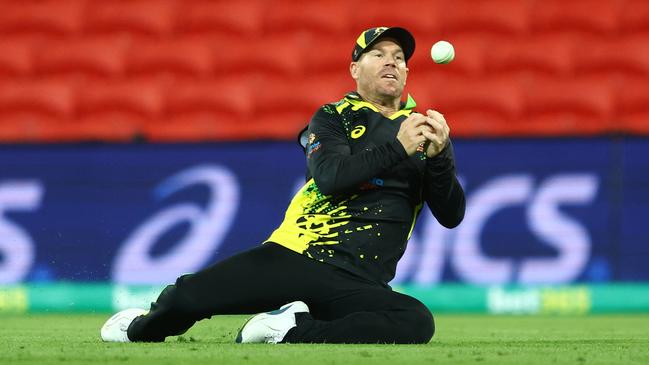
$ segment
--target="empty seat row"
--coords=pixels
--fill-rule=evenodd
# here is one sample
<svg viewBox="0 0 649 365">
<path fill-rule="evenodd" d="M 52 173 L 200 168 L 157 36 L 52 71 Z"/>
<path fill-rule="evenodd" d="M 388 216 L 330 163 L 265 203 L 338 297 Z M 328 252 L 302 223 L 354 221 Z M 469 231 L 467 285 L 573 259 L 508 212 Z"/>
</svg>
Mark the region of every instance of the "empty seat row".
<svg viewBox="0 0 649 365">
<path fill-rule="evenodd" d="M 250 0 L 235 2 L 223 0 L 122 0 L 100 1 L 78 0 L 2 0 L 0 4 L 3 10 L 0 16 L 0 33 L 40 33 L 63 35 L 81 32 L 120 32 L 159 37 L 180 32 L 226 32 L 255 35 L 282 29 L 341 34 L 345 32 L 379 24 L 406 24 L 415 32 L 488 32 L 512 34 L 539 31 L 582 31 L 594 33 L 606 33 L 620 31 L 648 30 L 649 6 L 645 0 L 574 0 L 567 2 L 560 0 L 456 0 L 451 2 L 439 0 L 417 0 L 401 1 L 397 7 L 393 2 L 382 0 L 366 1 L 323 0 L 308 2 L 297 0 L 279 0 L 271 2 L 260 0 Z"/>
<path fill-rule="evenodd" d="M 5 131 L 13 130 L 14 136 L 20 136 L 19 130 L 32 133 L 36 125 L 47 125 L 49 133 L 59 124 L 64 130 L 68 125 L 80 125 L 77 137 L 87 139 L 104 131 L 112 136 L 106 139 L 131 139 L 141 134 L 159 139 L 172 138 L 175 129 L 189 136 L 195 125 L 203 133 L 195 135 L 200 139 L 239 138 L 290 138 L 305 124 L 320 105 L 337 100 L 354 86 L 348 79 L 331 77 L 288 80 L 276 77 L 242 79 L 214 79 L 201 82 L 188 81 L 167 83 L 152 79 L 72 84 L 58 81 L 0 82 L 0 123 Z M 577 79 L 511 78 L 486 77 L 481 79 L 441 76 L 431 73 L 409 82 L 407 90 L 417 100 L 420 110 L 435 108 L 447 116 L 455 134 L 461 136 L 598 134 L 612 132 L 649 133 L 649 102 L 649 79 L 581 78 Z M 0 133 L 0 140 L 11 140 L 11 135 Z"/>
<path fill-rule="evenodd" d="M 288 35 L 252 39 L 225 37 L 199 37 L 191 36 L 154 42 L 134 41 L 118 36 L 89 37 L 45 42 L 23 37 L 6 37 L 0 40 L 0 76 L 21 77 L 76 74 L 109 78 L 149 74 L 165 74 L 201 77 L 228 74 L 266 73 L 290 75 L 310 74 L 333 71 L 345 73 L 351 59 L 351 42 L 341 43 L 338 39 L 330 38 L 320 40 Z M 449 40 L 455 45 L 456 60 L 449 65 L 435 65 L 430 59 L 426 43 L 422 44 L 409 63 L 410 68 L 414 73 L 429 71 L 474 75 L 478 74 L 532 72 L 553 75 L 565 75 L 610 72 L 649 75 L 649 34 L 617 39 L 553 35 L 522 38 L 458 37 Z"/>
<path fill-rule="evenodd" d="M 351 80 L 343 76 L 322 78 L 301 78 L 290 81 L 280 77 L 267 76 L 247 79 L 226 77 L 201 80 L 169 81 L 158 79 L 134 79 L 88 82 L 70 82 L 58 80 L 0 81 L 0 112 L 17 111 L 29 111 L 73 119 L 76 115 L 114 110 L 126 111 L 152 118 L 157 118 L 164 114 L 173 114 L 189 112 L 215 111 L 234 115 L 238 117 L 250 117 L 255 114 L 287 109 L 312 112 L 321 104 L 339 99 L 354 86 Z"/>
<path fill-rule="evenodd" d="M 111 142 L 158 141 L 169 142 L 189 142 L 239 140 L 295 140 L 298 132 L 306 125 L 304 114 L 290 111 L 261 116 L 258 120 L 228 118 L 211 113 L 168 116 L 155 120 L 147 120 L 130 114 L 116 112 L 94 115 L 91 119 L 85 118 L 64 121 L 39 114 L 13 114 L 0 120 L 0 143 L 33 142 L 85 142 L 90 141 Z M 627 133 L 643 135 L 649 134 L 649 128 L 646 122 L 649 117 L 649 111 L 639 111 L 631 115 L 620 116 L 613 120 L 582 115 L 565 111 L 527 116 L 522 120 L 512 121 L 482 110 L 464 110 L 445 114 L 451 124 L 451 136 L 460 138 L 493 137 L 596 136 L 605 133 Z"/>
</svg>

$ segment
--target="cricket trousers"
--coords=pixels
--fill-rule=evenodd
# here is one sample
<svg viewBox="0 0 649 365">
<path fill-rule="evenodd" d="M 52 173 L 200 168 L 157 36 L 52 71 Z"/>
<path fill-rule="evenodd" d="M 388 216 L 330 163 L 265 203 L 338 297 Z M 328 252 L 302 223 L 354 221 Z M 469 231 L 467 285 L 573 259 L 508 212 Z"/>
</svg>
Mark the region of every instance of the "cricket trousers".
<svg viewBox="0 0 649 365">
<path fill-rule="evenodd" d="M 420 301 L 365 279 L 332 265 L 316 261 L 273 243 L 268 243 L 234 256 L 196 273 L 180 276 L 174 285 L 167 286 L 152 305 L 148 314 L 134 320 L 128 329 L 128 336 L 132 341 L 161 342 L 167 337 L 184 333 L 197 321 L 221 314 L 250 314 L 274 310 L 289 302 L 300 300 L 308 305 L 311 314 L 297 314 L 297 326 L 289 331 L 282 342 L 304 343 L 427 343 L 432 337 L 435 329 L 432 314 Z"/>
</svg>

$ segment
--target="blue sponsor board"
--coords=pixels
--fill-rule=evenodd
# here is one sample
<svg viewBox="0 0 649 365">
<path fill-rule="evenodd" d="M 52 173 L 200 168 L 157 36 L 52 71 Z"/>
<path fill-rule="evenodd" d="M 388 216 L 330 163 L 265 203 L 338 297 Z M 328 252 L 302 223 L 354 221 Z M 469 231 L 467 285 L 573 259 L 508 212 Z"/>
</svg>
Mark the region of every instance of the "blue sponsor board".
<svg viewBox="0 0 649 365">
<path fill-rule="evenodd" d="M 280 222 L 293 194 L 304 180 L 305 164 L 301 147 L 287 142 L 232 143 L 180 145 L 168 144 L 2 146 L 0 152 L 0 283 L 57 281 L 109 281 L 134 284 L 159 284 L 171 281 L 178 275 L 198 269 L 262 242 Z M 477 284 L 560 284 L 578 282 L 649 281 L 649 235 L 644 231 L 649 212 L 649 139 L 623 139 L 455 140 L 458 173 L 467 193 L 467 215 L 461 226 L 450 231 L 438 225 L 426 209 L 422 213 L 394 283 L 430 285 L 440 282 L 461 282 Z"/>
</svg>

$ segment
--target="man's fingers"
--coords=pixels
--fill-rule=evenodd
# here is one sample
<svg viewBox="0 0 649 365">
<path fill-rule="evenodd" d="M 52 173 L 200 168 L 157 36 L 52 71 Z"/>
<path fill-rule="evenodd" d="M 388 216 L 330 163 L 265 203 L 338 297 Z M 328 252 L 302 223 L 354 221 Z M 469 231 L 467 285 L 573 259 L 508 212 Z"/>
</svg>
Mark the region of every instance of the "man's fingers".
<svg viewBox="0 0 649 365">
<path fill-rule="evenodd" d="M 420 135 L 424 132 L 435 133 L 435 130 L 425 121 L 424 123 L 416 128 L 416 134 Z"/>
<path fill-rule="evenodd" d="M 426 117 L 420 114 L 416 113 L 416 114 L 411 115 L 409 122 L 410 125 L 415 126 L 415 127 L 426 123 Z"/>
<path fill-rule="evenodd" d="M 442 145 L 444 142 L 443 143 L 443 138 L 435 133 L 434 133 L 427 131 L 423 131 L 422 134 L 426 139 L 438 145 Z"/>
<path fill-rule="evenodd" d="M 429 109 L 426 113 L 428 117 L 429 117 L 438 121 L 443 124 L 446 124 L 446 121 L 443 115 L 437 111 Z"/>
<path fill-rule="evenodd" d="M 434 130 L 441 130 L 445 127 L 440 122 L 434 119 L 430 118 L 426 118 L 426 123 L 430 125 Z"/>
</svg>

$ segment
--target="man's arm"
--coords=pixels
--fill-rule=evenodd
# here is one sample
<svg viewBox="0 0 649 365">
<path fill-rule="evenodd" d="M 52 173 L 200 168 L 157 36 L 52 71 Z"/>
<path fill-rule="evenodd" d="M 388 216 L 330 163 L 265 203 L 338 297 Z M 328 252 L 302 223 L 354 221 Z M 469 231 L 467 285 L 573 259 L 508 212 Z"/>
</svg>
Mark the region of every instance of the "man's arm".
<svg viewBox="0 0 649 365">
<path fill-rule="evenodd" d="M 456 176 L 453 145 L 449 140 L 444 149 L 432 158 L 428 159 L 424 179 L 423 196 L 433 214 L 440 224 L 448 228 L 454 228 L 463 220 L 465 212 L 465 197 L 464 192 Z"/>
<path fill-rule="evenodd" d="M 338 194 L 355 189 L 364 182 L 378 175 L 382 172 L 408 157 L 408 154 L 397 138 L 387 143 L 359 153 L 352 154 L 345 130 L 340 120 L 340 116 L 335 110 L 329 110 L 333 113 L 326 112 L 325 108 L 333 108 L 329 106 L 324 106 L 317 111 L 309 124 L 307 136 L 308 140 L 306 148 L 307 162 L 309 171 L 320 191 L 326 195 Z"/>
</svg>

